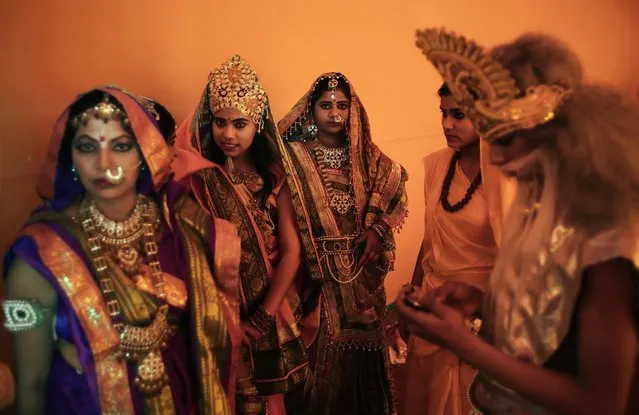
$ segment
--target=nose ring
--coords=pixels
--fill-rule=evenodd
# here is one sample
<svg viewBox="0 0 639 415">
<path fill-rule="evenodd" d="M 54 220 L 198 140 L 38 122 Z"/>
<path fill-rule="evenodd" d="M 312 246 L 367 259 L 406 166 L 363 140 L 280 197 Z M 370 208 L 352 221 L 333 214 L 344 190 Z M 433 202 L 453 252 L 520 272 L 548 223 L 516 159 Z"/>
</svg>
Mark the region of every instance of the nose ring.
<svg viewBox="0 0 639 415">
<path fill-rule="evenodd" d="M 115 175 L 110 171 L 113 169 L 107 169 L 106 172 L 106 180 L 111 183 L 114 184 L 118 184 L 122 181 L 123 177 L 123 169 L 121 166 L 117 166 Z"/>
</svg>

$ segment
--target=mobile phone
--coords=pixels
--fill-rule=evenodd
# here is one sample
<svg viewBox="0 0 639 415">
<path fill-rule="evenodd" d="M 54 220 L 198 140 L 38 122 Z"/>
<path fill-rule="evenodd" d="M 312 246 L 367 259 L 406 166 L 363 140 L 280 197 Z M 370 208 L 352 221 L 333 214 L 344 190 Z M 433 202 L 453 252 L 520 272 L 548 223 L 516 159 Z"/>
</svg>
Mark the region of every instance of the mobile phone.
<svg viewBox="0 0 639 415">
<path fill-rule="evenodd" d="M 404 297 L 404 300 L 405 304 L 412 308 L 417 310 L 426 312 L 430 312 L 431 311 L 420 303 L 413 299 L 409 296 L 408 295 Z"/>
</svg>

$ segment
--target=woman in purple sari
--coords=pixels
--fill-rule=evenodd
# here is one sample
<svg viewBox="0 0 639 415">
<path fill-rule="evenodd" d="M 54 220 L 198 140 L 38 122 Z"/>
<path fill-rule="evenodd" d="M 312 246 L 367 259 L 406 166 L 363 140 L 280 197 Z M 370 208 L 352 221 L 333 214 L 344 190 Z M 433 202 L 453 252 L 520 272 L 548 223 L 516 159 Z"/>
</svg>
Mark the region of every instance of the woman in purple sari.
<svg viewBox="0 0 639 415">
<path fill-rule="evenodd" d="M 207 216 L 170 178 L 171 153 L 153 117 L 140 100 L 129 93 L 111 86 L 82 94 L 56 122 L 38 189 L 45 202 L 30 219 L 6 255 L 7 298 L 3 303 L 7 328 L 14 334 L 17 375 L 17 405 L 19 414 L 231 414 L 235 381 L 234 369 L 241 337 L 239 329 L 239 272 L 240 242 L 233 224 Z"/>
</svg>

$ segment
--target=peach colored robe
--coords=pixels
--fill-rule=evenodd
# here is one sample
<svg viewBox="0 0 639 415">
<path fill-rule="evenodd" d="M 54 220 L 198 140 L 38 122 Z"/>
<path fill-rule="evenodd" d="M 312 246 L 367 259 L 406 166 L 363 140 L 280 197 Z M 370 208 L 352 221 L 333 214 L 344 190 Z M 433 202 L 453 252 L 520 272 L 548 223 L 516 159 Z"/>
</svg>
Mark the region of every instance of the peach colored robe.
<svg viewBox="0 0 639 415">
<path fill-rule="evenodd" d="M 444 180 L 454 151 L 450 149 L 444 149 L 429 155 L 424 159 L 425 169 L 425 226 L 422 267 L 424 271 L 423 288 L 428 290 L 436 288 L 448 280 L 460 281 L 484 290 L 494 263 L 501 224 L 502 199 L 501 194 L 502 180 L 500 174 L 487 164 L 482 156 L 482 183 L 464 208 L 454 213 L 445 212 L 439 200 Z M 411 335 L 406 366 L 406 387 L 403 406 L 405 415 L 465 415 L 470 412 L 466 395 L 468 387 L 476 371 L 464 363 L 453 353 Z M 463 198 L 471 183 L 458 164 L 449 194 L 449 200 L 453 205 Z"/>
</svg>

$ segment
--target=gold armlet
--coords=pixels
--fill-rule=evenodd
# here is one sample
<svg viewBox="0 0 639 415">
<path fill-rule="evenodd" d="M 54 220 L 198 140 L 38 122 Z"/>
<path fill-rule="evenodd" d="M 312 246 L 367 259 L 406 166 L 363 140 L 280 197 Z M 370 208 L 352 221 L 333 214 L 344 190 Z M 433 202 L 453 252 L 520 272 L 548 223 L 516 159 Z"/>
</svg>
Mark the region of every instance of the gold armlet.
<svg viewBox="0 0 639 415">
<path fill-rule="evenodd" d="M 2 304 L 6 319 L 4 326 L 9 332 L 18 332 L 30 330 L 40 326 L 44 320 L 44 313 L 52 309 L 43 307 L 41 303 L 37 300 L 16 300 L 11 299 L 7 300 L 4 300 Z"/>
</svg>

